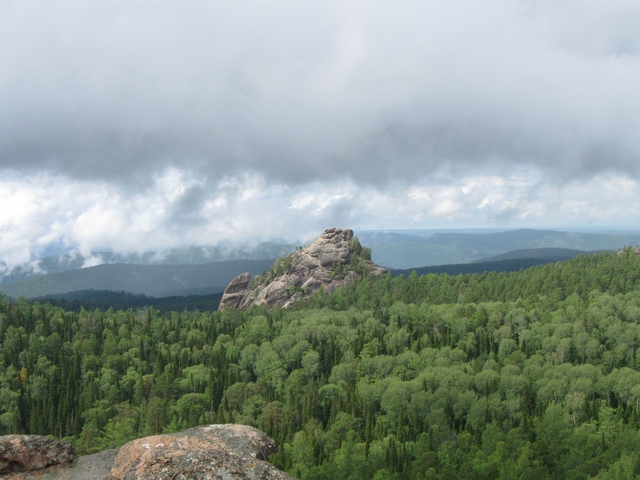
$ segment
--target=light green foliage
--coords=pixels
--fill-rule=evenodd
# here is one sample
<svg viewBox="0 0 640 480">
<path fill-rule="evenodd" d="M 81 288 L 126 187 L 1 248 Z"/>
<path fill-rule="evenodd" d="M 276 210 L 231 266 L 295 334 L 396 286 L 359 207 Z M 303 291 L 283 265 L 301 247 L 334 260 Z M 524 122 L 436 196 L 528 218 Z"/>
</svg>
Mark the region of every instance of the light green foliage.
<svg viewBox="0 0 640 480">
<path fill-rule="evenodd" d="M 493 478 L 635 478 L 640 472 L 640 287 L 640 262 L 637 257 L 603 254 L 513 273 L 458 276 L 424 276 L 365 278 L 332 294 L 319 294 L 287 311 L 258 308 L 248 311 L 160 313 L 152 309 L 66 312 L 52 306 L 0 300 L 0 433 L 40 433 L 72 440 L 82 454 L 116 446 L 132 438 L 176 430 L 203 423 L 243 422 L 261 428 L 282 447 L 271 460 L 300 479 L 337 478 L 395 479 Z"/>
</svg>

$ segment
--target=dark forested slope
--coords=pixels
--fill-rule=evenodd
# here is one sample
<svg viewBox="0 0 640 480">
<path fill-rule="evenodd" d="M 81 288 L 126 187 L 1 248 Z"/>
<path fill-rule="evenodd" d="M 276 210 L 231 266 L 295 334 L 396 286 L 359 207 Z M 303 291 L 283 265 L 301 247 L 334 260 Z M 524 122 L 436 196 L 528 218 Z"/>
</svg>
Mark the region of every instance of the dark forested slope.
<svg viewBox="0 0 640 480">
<path fill-rule="evenodd" d="M 259 274 L 273 265 L 273 260 L 235 260 L 193 265 L 150 265 L 128 264 L 104 264 L 92 267 L 42 275 L 35 275 L 23 280 L 0 286 L 0 292 L 13 297 L 23 296 L 29 298 L 57 295 L 84 290 L 125 291 L 134 294 L 161 297 L 222 292 L 229 281 L 239 274 L 245 272 Z"/>
<path fill-rule="evenodd" d="M 82 453 L 119 446 L 128 439 L 208 422 L 237 422 L 253 425 L 267 432 L 282 448 L 271 460 L 300 479 L 445 479 L 462 478 L 485 479 L 634 478 L 640 471 L 640 259 L 629 250 L 619 255 L 604 253 L 522 271 L 453 276 L 443 275 L 367 277 L 330 295 L 318 294 L 289 310 L 255 308 L 244 311 L 163 312 L 149 309 L 68 312 L 50 305 L 0 300 L 0 434 L 25 432 L 52 435 L 72 441 Z"/>
</svg>

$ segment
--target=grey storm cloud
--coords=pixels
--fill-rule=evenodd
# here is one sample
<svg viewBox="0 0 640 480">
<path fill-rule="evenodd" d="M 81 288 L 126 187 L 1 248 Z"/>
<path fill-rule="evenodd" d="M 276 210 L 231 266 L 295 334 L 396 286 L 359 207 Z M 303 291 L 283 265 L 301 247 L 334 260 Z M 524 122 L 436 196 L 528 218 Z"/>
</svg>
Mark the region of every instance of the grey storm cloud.
<svg viewBox="0 0 640 480">
<path fill-rule="evenodd" d="M 587 177 L 609 169 L 638 176 L 640 97 L 636 94 L 640 68 L 640 9 L 634 1 L 503 1 L 474 2 L 436 0 L 419 2 L 201 2 L 2 2 L 0 16 L 0 166 L 26 172 L 48 170 L 73 178 L 99 180 L 140 187 L 149 176 L 173 166 L 210 181 L 248 170 L 291 184 L 345 178 L 372 185 L 415 180 L 443 167 L 455 170 L 535 166 L 564 178 Z M 203 193 L 187 192 L 176 209 L 203 201 Z"/>
<path fill-rule="evenodd" d="M 197 226 L 205 224 L 207 220 L 202 214 L 201 210 L 202 204 L 207 200 L 207 192 L 203 187 L 196 185 L 186 190 L 177 201 L 173 203 L 172 207 L 167 216 L 166 223 L 174 229 L 178 231 L 187 225 L 192 226 Z"/>
</svg>

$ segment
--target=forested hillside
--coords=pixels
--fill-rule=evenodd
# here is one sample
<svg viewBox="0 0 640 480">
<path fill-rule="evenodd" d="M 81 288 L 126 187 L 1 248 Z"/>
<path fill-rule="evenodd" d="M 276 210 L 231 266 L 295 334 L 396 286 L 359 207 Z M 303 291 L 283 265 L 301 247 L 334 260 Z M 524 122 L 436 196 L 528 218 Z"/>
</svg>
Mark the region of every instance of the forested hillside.
<svg viewBox="0 0 640 480">
<path fill-rule="evenodd" d="M 255 308 L 249 310 L 161 312 L 151 308 L 120 310 L 68 312 L 48 304 L 0 301 L 0 434 L 29 433 L 53 435 L 73 442 L 82 454 L 116 447 L 133 438 L 205 423 L 244 422 L 266 431 L 281 448 L 271 461 L 300 479 L 531 479 L 634 478 L 640 467 L 640 258 L 629 249 L 619 254 L 603 253 L 515 272 L 462 275 L 422 275 L 369 277 L 326 296 L 321 292 L 287 310 Z"/>
<path fill-rule="evenodd" d="M 125 264 L 104 264 L 93 267 L 41 275 L 35 275 L 23 280 L 0 286 L 0 292 L 15 298 L 22 296 L 31 299 L 41 297 L 68 294 L 85 290 L 124 291 L 134 294 L 158 297 L 198 295 L 222 292 L 229 281 L 242 272 L 250 272 L 258 275 L 273 264 L 273 260 L 237 260 L 193 265 L 147 265 Z"/>
</svg>

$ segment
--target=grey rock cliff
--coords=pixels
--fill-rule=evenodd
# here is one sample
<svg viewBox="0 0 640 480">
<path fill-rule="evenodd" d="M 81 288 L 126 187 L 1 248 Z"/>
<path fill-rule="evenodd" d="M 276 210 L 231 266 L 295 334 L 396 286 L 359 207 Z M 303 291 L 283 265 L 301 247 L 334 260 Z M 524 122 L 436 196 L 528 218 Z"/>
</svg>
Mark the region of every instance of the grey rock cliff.
<svg viewBox="0 0 640 480">
<path fill-rule="evenodd" d="M 249 283 L 249 274 L 243 274 L 232 281 L 227 288 L 219 305 L 219 309 L 240 309 L 258 305 L 280 306 L 286 308 L 295 301 L 314 293 L 321 288 L 329 293 L 355 280 L 364 274 L 379 275 L 386 271 L 370 262 L 368 249 L 363 249 L 351 229 L 331 228 L 326 230 L 308 246 L 276 261 L 269 272 L 255 278 Z"/>
<path fill-rule="evenodd" d="M 232 280 L 226 288 L 223 294 L 221 301 L 229 308 L 233 309 L 237 307 L 241 300 L 250 280 L 250 273 L 242 273 Z"/>
</svg>

